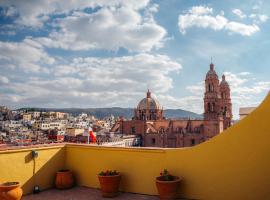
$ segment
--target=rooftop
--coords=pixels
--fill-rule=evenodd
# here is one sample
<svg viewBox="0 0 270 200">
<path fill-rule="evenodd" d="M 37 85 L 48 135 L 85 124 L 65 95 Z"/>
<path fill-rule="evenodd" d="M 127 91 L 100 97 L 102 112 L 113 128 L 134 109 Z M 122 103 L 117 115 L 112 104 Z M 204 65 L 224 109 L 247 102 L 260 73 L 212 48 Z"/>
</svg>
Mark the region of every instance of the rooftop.
<svg viewBox="0 0 270 200">
<path fill-rule="evenodd" d="M 28 195 L 23 197 L 22 200 L 104 200 L 109 198 L 103 198 L 101 195 L 100 190 L 86 187 L 77 187 L 67 190 L 62 190 L 52 189 L 41 192 L 42 193 Z M 119 200 L 157 200 L 160 199 L 156 196 L 147 195 L 143 195 L 131 193 L 119 193 L 119 196 L 118 196 L 112 199 Z"/>
</svg>

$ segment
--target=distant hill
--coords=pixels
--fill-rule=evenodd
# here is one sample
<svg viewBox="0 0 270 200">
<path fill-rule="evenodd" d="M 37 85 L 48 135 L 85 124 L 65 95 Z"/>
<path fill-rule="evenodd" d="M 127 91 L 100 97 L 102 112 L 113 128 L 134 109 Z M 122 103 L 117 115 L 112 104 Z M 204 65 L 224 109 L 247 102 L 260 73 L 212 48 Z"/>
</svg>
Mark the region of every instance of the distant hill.
<svg viewBox="0 0 270 200">
<path fill-rule="evenodd" d="M 116 116 L 114 117 L 122 116 L 128 119 L 132 118 L 134 114 L 134 109 L 130 108 L 111 107 L 113 108 L 21 108 L 18 110 L 38 111 L 51 111 L 66 112 L 76 116 L 82 113 L 86 113 L 94 116 L 99 119 L 112 115 Z M 201 119 L 204 117 L 203 116 L 199 114 L 192 112 L 180 109 L 168 109 L 164 110 L 164 115 L 166 118 L 177 119 L 182 118 Z"/>
</svg>

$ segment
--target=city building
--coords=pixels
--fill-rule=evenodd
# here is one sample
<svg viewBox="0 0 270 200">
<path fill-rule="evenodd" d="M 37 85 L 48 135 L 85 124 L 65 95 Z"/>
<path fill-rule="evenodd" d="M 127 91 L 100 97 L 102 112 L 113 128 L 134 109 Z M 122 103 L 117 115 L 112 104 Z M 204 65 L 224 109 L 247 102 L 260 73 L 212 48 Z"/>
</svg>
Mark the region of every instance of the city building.
<svg viewBox="0 0 270 200">
<path fill-rule="evenodd" d="M 138 105 L 134 110 L 134 116 L 132 120 L 127 120 L 121 119 L 116 122 L 110 131 L 126 135 L 137 135 L 141 137 L 141 146 L 160 147 L 184 147 L 196 145 L 209 139 L 231 126 L 232 116 L 232 107 L 230 95 L 230 88 L 228 83 L 226 80 L 225 75 L 222 76 L 222 80 L 220 82 L 217 74 L 214 69 L 214 64 L 210 63 L 210 68 L 206 75 L 205 82 L 204 105 L 204 119 L 193 120 L 189 119 L 165 119 L 163 111 L 163 108 L 155 98 L 151 96 L 151 92 L 148 90 L 145 98 L 140 101 Z"/>
</svg>

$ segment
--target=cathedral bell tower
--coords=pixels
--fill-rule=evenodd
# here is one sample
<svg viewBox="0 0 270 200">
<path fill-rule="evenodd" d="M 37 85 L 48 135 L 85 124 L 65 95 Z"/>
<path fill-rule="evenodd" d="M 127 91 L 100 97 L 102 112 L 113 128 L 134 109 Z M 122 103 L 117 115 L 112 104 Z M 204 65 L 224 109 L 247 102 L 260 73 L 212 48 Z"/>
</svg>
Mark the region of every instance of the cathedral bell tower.
<svg viewBox="0 0 270 200">
<path fill-rule="evenodd" d="M 205 80 L 205 84 L 204 103 L 204 119 L 207 120 L 218 120 L 219 118 L 219 109 L 220 111 L 219 104 L 220 92 L 219 85 L 219 81 L 218 76 L 215 71 L 214 69 L 214 65 L 211 61 L 209 72 L 208 70 Z"/>
<path fill-rule="evenodd" d="M 224 126 L 223 124 L 224 129 L 226 129 L 231 126 L 232 114 L 232 105 L 230 95 L 230 88 L 228 83 L 226 80 L 225 75 L 223 75 L 222 78 L 222 80 L 220 84 L 220 96 L 221 94 L 220 103 L 220 113 L 223 119 L 223 120 Z"/>
</svg>

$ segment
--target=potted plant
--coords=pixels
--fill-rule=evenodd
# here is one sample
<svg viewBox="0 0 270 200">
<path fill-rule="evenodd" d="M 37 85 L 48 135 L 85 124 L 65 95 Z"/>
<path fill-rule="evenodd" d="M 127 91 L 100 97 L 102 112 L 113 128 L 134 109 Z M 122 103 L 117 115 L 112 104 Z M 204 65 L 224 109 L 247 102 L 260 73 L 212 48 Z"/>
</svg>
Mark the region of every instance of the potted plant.
<svg viewBox="0 0 270 200">
<path fill-rule="evenodd" d="M 22 196 L 23 191 L 22 190 L 20 186 L 19 182 L 7 182 L 0 184 L 0 199 L 3 200 L 20 200 Z"/>
<path fill-rule="evenodd" d="M 72 172 L 69 170 L 59 170 L 56 175 L 55 184 L 56 188 L 59 189 L 68 189 L 72 187 L 73 187 L 74 183 L 74 178 Z"/>
<path fill-rule="evenodd" d="M 104 197 L 114 197 L 118 195 L 118 191 L 120 183 L 121 178 L 121 174 L 115 170 L 114 171 L 110 170 L 106 170 L 108 171 L 101 171 L 98 175 L 98 177 L 100 184 L 102 195 Z"/>
<path fill-rule="evenodd" d="M 163 172 L 160 173 L 160 176 L 156 177 L 156 186 L 158 190 L 159 195 L 161 200 L 172 200 L 176 199 L 177 195 L 177 189 L 181 180 L 182 179 L 177 176 L 174 176 L 169 173 L 167 169 L 164 169 Z"/>
</svg>

